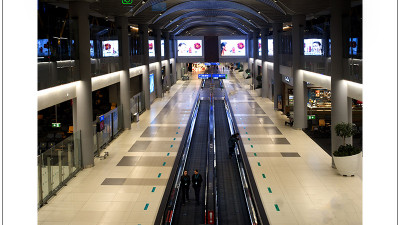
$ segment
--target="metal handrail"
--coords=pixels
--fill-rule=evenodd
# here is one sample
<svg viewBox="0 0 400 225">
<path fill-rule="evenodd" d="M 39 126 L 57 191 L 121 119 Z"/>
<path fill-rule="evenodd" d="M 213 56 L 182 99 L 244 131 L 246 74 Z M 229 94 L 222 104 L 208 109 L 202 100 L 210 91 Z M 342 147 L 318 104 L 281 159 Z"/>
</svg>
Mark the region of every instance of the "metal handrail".
<svg viewBox="0 0 400 225">
<path fill-rule="evenodd" d="M 179 178 L 183 172 L 184 169 L 186 164 L 188 154 L 195 125 L 197 117 L 199 107 L 200 103 L 200 95 L 199 93 L 196 99 L 196 105 L 195 105 L 193 113 L 190 119 L 191 121 L 188 137 L 186 140 L 180 163 L 176 175 L 174 179 L 174 183 L 169 199 L 169 203 L 167 207 L 167 208 L 171 207 L 172 209 L 168 211 L 168 220 L 166 224 L 172 224 L 173 218 L 180 189 L 180 180 Z M 163 218 L 162 222 L 164 223 L 165 221 Z"/>
<path fill-rule="evenodd" d="M 245 198 L 248 211 L 251 222 L 251 224 L 255 225 L 259 223 L 258 222 L 256 210 L 253 201 L 252 196 L 250 193 L 248 183 L 248 178 L 246 175 L 244 166 L 242 161 L 242 157 L 240 156 L 242 151 L 238 145 L 235 149 L 235 156 L 238 167 L 242 185 L 242 187 Z M 225 107 L 231 134 L 232 135 L 237 132 L 236 131 L 235 127 L 233 125 L 233 121 L 231 112 L 230 108 L 227 103 L 226 97 L 225 96 L 224 101 Z"/>
</svg>

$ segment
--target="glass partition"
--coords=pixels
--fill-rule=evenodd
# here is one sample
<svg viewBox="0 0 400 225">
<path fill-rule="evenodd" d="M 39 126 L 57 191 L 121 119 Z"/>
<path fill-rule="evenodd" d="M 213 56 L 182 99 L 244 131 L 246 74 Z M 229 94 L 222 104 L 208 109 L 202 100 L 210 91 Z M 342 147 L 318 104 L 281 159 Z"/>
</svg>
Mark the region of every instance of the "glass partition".
<svg viewBox="0 0 400 225">
<path fill-rule="evenodd" d="M 119 118 L 119 115 L 123 115 L 122 106 L 119 106 L 99 117 L 93 122 L 93 132 L 94 136 L 93 137 L 94 147 L 93 151 L 95 156 L 99 156 L 101 149 L 102 149 L 115 138 L 115 137 L 123 128 L 122 119 Z"/>
<path fill-rule="evenodd" d="M 70 179 L 81 169 L 81 145 L 80 132 L 75 132 L 75 133 L 49 149 L 38 156 L 38 207 L 41 207 L 45 203 Z"/>
</svg>

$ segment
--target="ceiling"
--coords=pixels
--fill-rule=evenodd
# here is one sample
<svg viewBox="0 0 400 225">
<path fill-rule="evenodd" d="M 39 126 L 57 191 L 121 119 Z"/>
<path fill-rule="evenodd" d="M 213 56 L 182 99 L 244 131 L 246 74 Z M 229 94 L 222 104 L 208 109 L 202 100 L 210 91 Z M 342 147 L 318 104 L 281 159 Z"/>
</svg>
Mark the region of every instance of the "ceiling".
<svg viewBox="0 0 400 225">
<path fill-rule="evenodd" d="M 105 17 L 112 19 L 117 16 L 128 16 L 129 25 L 148 24 L 150 28 L 167 30 L 175 35 L 196 35 L 200 36 L 211 35 L 215 36 L 232 35 L 246 35 L 252 32 L 256 29 L 266 27 L 275 22 L 290 22 L 293 15 L 301 14 L 314 18 L 319 15 L 327 14 L 330 8 L 329 4 L 330 0 L 201 0 L 193 1 L 183 0 L 90 0 L 90 7 L 91 15 Z M 51 3 L 68 5 L 68 0 L 47 0 Z M 361 1 L 356 1 L 352 0 L 352 4 L 361 4 Z M 121 1 L 128 3 L 123 5 Z"/>
</svg>

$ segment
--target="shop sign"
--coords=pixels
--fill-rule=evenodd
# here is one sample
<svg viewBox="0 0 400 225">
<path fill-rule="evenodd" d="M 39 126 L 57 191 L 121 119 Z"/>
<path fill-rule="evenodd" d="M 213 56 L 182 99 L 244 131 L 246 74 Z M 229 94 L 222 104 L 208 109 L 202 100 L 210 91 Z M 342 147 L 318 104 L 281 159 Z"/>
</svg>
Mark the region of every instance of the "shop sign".
<svg viewBox="0 0 400 225">
<path fill-rule="evenodd" d="M 52 123 L 52 127 L 54 128 L 58 128 L 61 127 L 61 123 Z"/>
<path fill-rule="evenodd" d="M 316 118 L 315 115 L 308 115 L 307 118 L 308 116 L 308 120 L 312 120 Z"/>
<path fill-rule="evenodd" d="M 284 78 L 287 83 L 291 82 L 290 81 L 290 77 L 286 76 Z"/>
</svg>

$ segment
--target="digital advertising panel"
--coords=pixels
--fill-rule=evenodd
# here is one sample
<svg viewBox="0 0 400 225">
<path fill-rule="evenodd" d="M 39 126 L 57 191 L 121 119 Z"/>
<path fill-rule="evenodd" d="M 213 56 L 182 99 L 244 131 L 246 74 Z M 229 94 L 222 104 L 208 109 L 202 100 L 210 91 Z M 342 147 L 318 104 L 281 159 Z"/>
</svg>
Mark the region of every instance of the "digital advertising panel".
<svg viewBox="0 0 400 225">
<path fill-rule="evenodd" d="M 262 56 L 262 42 L 260 37 L 258 40 L 258 50 L 259 56 Z"/>
<path fill-rule="evenodd" d="M 149 57 L 155 57 L 155 47 L 154 40 L 150 40 L 148 41 L 149 47 Z"/>
<path fill-rule="evenodd" d="M 351 38 L 349 39 L 350 43 L 349 54 L 352 55 L 357 55 L 358 43 L 358 38 Z"/>
<path fill-rule="evenodd" d="M 90 57 L 92 57 L 93 59 L 94 55 L 94 44 L 93 40 L 90 40 Z"/>
<path fill-rule="evenodd" d="M 118 44 L 118 40 L 109 40 L 105 41 L 102 41 L 102 47 L 103 57 L 118 57 L 119 55 Z"/>
<path fill-rule="evenodd" d="M 268 39 L 268 56 L 273 56 L 273 39 Z"/>
<path fill-rule="evenodd" d="M 38 56 L 42 57 L 45 56 L 49 56 L 50 54 L 49 44 L 49 40 L 47 39 L 38 39 Z"/>
<path fill-rule="evenodd" d="M 186 56 L 191 57 L 195 56 L 198 57 L 203 55 L 203 47 L 202 40 L 177 40 L 178 56 L 179 57 Z"/>
<path fill-rule="evenodd" d="M 304 39 L 304 55 L 313 55 L 317 56 L 319 55 L 323 55 L 322 46 L 322 39 Z"/>
<path fill-rule="evenodd" d="M 246 56 L 246 43 L 245 39 L 232 40 L 226 39 L 221 39 L 220 42 L 220 56 Z"/>
<path fill-rule="evenodd" d="M 164 47 L 164 40 L 161 40 L 161 56 L 164 57 L 165 55 L 165 53 L 164 50 L 165 52 Z"/>
<path fill-rule="evenodd" d="M 154 73 L 150 74 L 149 75 L 149 79 L 150 93 L 154 92 Z"/>
</svg>

